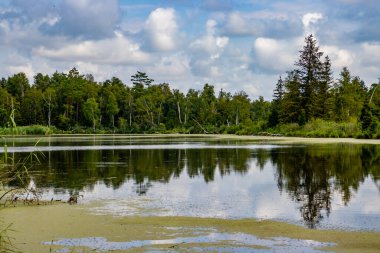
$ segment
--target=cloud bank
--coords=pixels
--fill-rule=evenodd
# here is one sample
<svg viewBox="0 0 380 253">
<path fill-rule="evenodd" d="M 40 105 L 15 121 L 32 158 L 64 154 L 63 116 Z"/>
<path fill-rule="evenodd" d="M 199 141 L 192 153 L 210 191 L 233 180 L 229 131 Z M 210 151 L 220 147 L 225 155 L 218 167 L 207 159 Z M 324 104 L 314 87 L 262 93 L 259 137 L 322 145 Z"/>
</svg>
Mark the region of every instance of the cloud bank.
<svg viewBox="0 0 380 253">
<path fill-rule="evenodd" d="M 349 67 L 353 75 L 359 75 L 368 86 L 377 81 L 380 70 L 380 31 L 374 24 L 380 23 L 380 5 L 376 0 L 363 1 L 349 0 L 330 1 L 326 0 L 318 1 L 251 1 L 247 0 L 203 1 L 180 1 L 172 0 L 164 2 L 150 1 L 138 2 L 130 0 L 28 0 L 14 0 L 0 2 L 0 69 L 3 77 L 19 72 L 25 72 L 31 80 L 39 72 L 51 74 L 55 71 L 65 72 L 75 66 L 82 72 L 91 74 L 100 81 L 116 75 L 128 84 L 131 76 L 137 71 L 145 71 L 158 82 L 169 82 L 172 87 L 186 91 L 190 88 L 200 89 L 206 82 L 216 86 L 216 90 L 222 88 L 234 92 L 245 90 L 254 99 L 261 95 L 270 100 L 272 92 L 279 75 L 284 75 L 286 71 L 292 69 L 307 34 L 312 33 L 316 36 L 322 51 L 332 59 L 334 74 L 337 79 L 343 66 Z"/>
</svg>

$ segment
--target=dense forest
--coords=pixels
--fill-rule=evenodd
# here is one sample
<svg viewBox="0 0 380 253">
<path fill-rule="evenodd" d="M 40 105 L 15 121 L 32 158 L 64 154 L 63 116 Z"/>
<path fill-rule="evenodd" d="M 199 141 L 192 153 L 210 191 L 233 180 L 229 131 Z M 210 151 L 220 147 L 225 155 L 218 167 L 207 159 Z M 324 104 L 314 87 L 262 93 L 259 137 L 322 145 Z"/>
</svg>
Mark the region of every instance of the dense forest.
<svg viewBox="0 0 380 253">
<path fill-rule="evenodd" d="M 343 68 L 338 79 L 334 80 L 329 57 L 321 52 L 313 35 L 309 35 L 305 40 L 305 44 L 292 70 L 288 71 L 284 79 L 280 76 L 273 93 L 273 100 L 269 102 L 260 97 L 256 100 L 251 100 L 243 90 L 234 94 L 223 90 L 216 91 L 212 85 L 206 83 L 202 90 L 189 89 L 186 94 L 176 89 L 171 89 L 169 84 L 165 83 L 156 84 L 146 73 L 138 71 L 131 78 L 131 84 L 124 84 L 117 76 L 102 82 L 96 82 L 92 75 L 79 73 L 75 67 L 67 73 L 55 73 L 50 76 L 38 72 L 32 85 L 24 73 L 15 74 L 0 81 L 0 133 L 31 134 L 64 133 L 218 133 L 245 134 L 278 134 L 295 136 L 380 138 L 380 93 L 377 82 L 368 88 L 359 77 L 351 75 L 348 68 Z"/>
</svg>

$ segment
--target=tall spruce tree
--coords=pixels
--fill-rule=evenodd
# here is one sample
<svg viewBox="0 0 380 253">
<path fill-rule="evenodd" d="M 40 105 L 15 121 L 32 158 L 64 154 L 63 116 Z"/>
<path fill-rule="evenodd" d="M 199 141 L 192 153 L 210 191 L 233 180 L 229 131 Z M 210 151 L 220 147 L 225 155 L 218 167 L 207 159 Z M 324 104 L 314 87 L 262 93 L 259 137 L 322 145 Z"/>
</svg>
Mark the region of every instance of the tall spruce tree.
<svg viewBox="0 0 380 253">
<path fill-rule="evenodd" d="M 275 88 L 274 91 L 273 97 L 275 101 L 281 101 L 283 99 L 284 93 L 284 81 L 283 81 L 281 76 L 280 76 L 277 83 Z"/>
<path fill-rule="evenodd" d="M 317 42 L 312 34 L 305 38 L 305 42 L 306 44 L 300 52 L 300 56 L 295 65 L 299 67 L 299 73 L 301 81 L 300 89 L 301 97 L 301 106 L 304 110 L 304 116 L 306 121 L 310 120 L 311 118 L 315 116 L 315 108 L 313 104 L 313 100 L 316 95 L 318 86 L 320 81 L 320 75 L 322 68 L 323 64 L 320 58 L 322 57 L 323 53 L 319 51 L 319 47 L 317 46 Z"/>
<path fill-rule="evenodd" d="M 281 76 L 280 76 L 278 81 L 274 90 L 273 99 L 271 106 L 271 108 L 268 121 L 270 127 L 277 126 L 280 122 L 280 118 L 281 114 L 282 102 L 285 92 L 284 81 L 283 81 Z"/>
<path fill-rule="evenodd" d="M 305 123 L 305 110 L 302 106 L 302 99 L 303 99 L 300 88 L 302 84 L 300 73 L 297 69 L 292 71 L 288 72 L 288 76 L 285 80 L 285 85 L 286 91 L 283 98 L 281 106 L 281 121 L 285 123 L 297 123 L 301 124 L 301 125 Z"/>
<path fill-rule="evenodd" d="M 325 60 L 322 64 L 319 79 L 317 83 L 315 88 L 315 92 L 313 98 L 313 107 L 314 117 L 318 118 L 322 118 L 326 120 L 331 118 L 332 108 L 331 87 L 332 82 L 333 84 L 333 73 L 331 69 L 331 63 L 330 58 L 326 55 Z"/>
</svg>

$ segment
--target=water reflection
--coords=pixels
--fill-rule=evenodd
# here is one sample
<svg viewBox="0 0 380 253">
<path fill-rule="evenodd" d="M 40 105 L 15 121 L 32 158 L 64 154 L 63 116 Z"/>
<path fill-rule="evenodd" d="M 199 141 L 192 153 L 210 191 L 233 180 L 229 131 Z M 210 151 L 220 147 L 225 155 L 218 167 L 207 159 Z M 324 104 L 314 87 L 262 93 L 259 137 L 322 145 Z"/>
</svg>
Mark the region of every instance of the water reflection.
<svg viewBox="0 0 380 253">
<path fill-rule="evenodd" d="M 379 148 L 375 146 L 338 145 L 333 147 L 329 146 L 319 148 L 312 146 L 305 148 L 294 148 L 287 151 L 289 152 L 272 152 L 271 159 L 277 172 L 276 177 L 280 191 L 285 189 L 294 201 L 302 203 L 300 210 L 302 216 L 308 227 L 313 228 L 323 217 L 320 210 L 325 210 L 327 216 L 330 214 L 332 193 L 334 190 L 341 193 L 343 203 L 347 205 L 353 193 L 357 192 L 360 184 L 364 182 L 365 178 L 372 177 L 376 185 L 380 180 L 380 157 Z"/>
<path fill-rule="evenodd" d="M 53 189 L 56 193 L 67 191 L 71 194 L 85 190 L 90 192 L 97 184 L 102 183 L 115 190 L 119 189 L 127 182 L 134 182 L 134 192 L 139 195 L 146 195 L 155 183 L 170 184 L 172 180 L 180 177 L 185 174 L 191 179 L 202 177 L 206 184 L 214 182 L 216 174 L 222 178 L 229 176 L 236 176 L 245 177 L 252 168 L 263 170 L 268 167 L 273 169 L 273 179 L 280 193 L 285 192 L 292 201 L 296 203 L 303 221 L 307 227 L 314 228 L 324 217 L 329 216 L 332 210 L 332 199 L 334 194 L 338 194 L 343 204 L 347 206 L 353 196 L 366 179 L 370 179 L 380 191 L 380 147 L 375 145 L 329 144 L 331 145 L 313 145 L 286 147 L 277 146 L 269 147 L 253 147 L 245 146 L 237 148 L 199 148 L 153 149 L 146 148 L 142 149 L 110 149 L 51 151 L 44 152 L 46 157 L 41 164 L 33 167 L 31 173 L 39 188 Z M 15 155 L 22 157 L 21 152 Z M 260 177 L 263 173 L 254 175 Z M 272 195 L 265 198 L 271 199 Z"/>
</svg>

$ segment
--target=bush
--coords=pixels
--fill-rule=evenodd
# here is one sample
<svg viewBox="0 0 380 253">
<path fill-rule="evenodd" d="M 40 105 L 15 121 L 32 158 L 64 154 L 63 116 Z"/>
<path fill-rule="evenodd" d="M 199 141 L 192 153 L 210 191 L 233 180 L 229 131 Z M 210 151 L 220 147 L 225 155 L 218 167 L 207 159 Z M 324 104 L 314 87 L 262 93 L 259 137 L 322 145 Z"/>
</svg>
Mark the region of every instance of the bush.
<svg viewBox="0 0 380 253">
<path fill-rule="evenodd" d="M 300 126 L 296 123 L 284 124 L 280 125 L 273 129 L 268 130 L 272 133 L 279 133 L 288 136 L 318 137 L 319 138 L 328 137 L 335 138 L 339 138 L 356 137 L 360 132 L 359 126 L 357 122 L 353 121 L 349 122 L 342 122 L 328 121 L 320 119 L 316 119 L 308 122 L 304 125 Z"/>
</svg>

